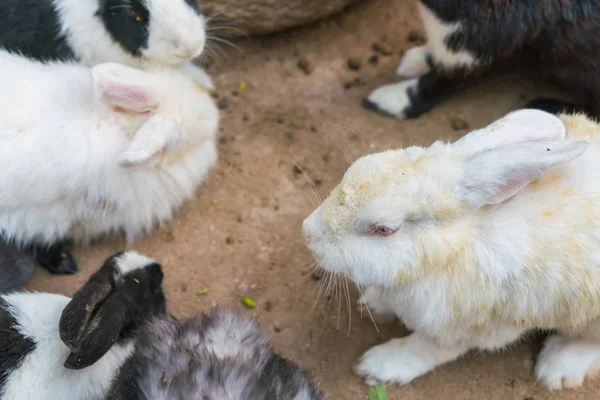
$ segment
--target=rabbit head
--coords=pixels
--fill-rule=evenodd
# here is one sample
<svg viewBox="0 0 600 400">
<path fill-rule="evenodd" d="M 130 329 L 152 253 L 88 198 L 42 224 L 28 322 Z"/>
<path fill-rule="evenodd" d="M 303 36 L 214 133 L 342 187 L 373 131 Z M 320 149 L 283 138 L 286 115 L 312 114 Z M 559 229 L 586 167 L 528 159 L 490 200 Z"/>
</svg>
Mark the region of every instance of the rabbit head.
<svg viewBox="0 0 600 400">
<path fill-rule="evenodd" d="M 67 345 L 71 352 L 64 365 L 69 369 L 83 369 L 95 363 L 120 339 L 133 338 L 134 332 L 152 317 L 165 314 L 166 310 L 165 298 L 162 288 L 163 275 L 161 266 L 153 260 L 132 251 L 118 253 L 108 258 L 100 269 L 92 275 L 85 285 L 77 291 L 62 313 L 59 324 L 60 339 Z"/>
<path fill-rule="evenodd" d="M 183 73 L 169 68 L 155 67 L 144 71 L 113 63 L 105 63 L 92 68 L 94 100 L 98 108 L 109 114 L 111 119 L 116 120 L 127 129 L 133 130 L 130 144 L 121 157 L 120 163 L 124 165 L 153 164 L 164 156 L 174 157 L 186 147 L 193 147 L 212 137 L 218 125 L 218 111 L 208 93 Z"/>
<path fill-rule="evenodd" d="M 346 275 L 361 285 L 393 286 L 420 279 L 467 256 L 469 251 L 466 239 L 480 221 L 480 213 L 487 208 L 508 201 L 530 183 L 554 166 L 565 164 L 582 154 L 587 149 L 587 142 L 564 140 L 565 126 L 556 116 L 540 111 L 522 110 L 511 113 L 487 127 L 474 131 L 452 144 L 436 142 L 427 148 L 414 147 L 368 155 L 356 161 L 345 174 L 341 182 L 330 195 L 303 223 L 304 237 L 317 262 L 327 271 Z"/>
</svg>

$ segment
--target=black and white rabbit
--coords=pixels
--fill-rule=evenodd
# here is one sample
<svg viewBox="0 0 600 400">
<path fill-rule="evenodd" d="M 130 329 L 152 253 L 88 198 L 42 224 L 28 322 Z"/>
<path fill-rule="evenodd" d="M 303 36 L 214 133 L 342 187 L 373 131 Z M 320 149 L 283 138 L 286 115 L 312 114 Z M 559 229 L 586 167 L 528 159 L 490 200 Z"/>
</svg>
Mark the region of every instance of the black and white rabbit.
<svg viewBox="0 0 600 400">
<path fill-rule="evenodd" d="M 600 58 L 597 51 L 600 46 L 600 2 L 596 0 L 565 1 L 561 0 L 530 1 L 448 0 L 419 0 L 418 7 L 427 37 L 427 44 L 406 51 L 396 73 L 407 80 L 381 87 L 372 92 L 363 103 L 366 108 L 401 119 L 417 117 L 453 95 L 456 91 L 469 84 L 470 79 L 499 61 L 511 62 L 518 55 L 527 54 L 537 59 L 536 68 L 544 77 L 574 92 L 578 99 L 578 104 L 543 98 L 535 99 L 526 106 L 554 113 L 562 111 L 583 111 L 600 118 Z"/>
<path fill-rule="evenodd" d="M 163 276 L 161 266 L 154 261 L 134 252 L 126 252 L 110 256 L 103 265 L 71 299 L 62 295 L 45 293 L 12 293 L 0 297 L 0 400 L 101 399 L 109 388 L 115 372 L 131 353 L 137 328 L 152 316 L 165 314 L 165 298 L 161 287 Z"/>
<path fill-rule="evenodd" d="M 66 296 L 44 293 L 16 293 L 0 296 L 0 400 L 38 400 L 143 399 L 204 398 L 224 400 L 321 400 L 325 398 L 309 374 L 292 362 L 281 357 L 272 350 L 268 338 L 252 318 L 232 311 L 216 309 L 180 322 L 165 312 L 165 298 L 161 287 L 163 276 L 161 266 L 145 256 L 130 251 L 110 256 L 103 265 L 70 300 Z"/>
<path fill-rule="evenodd" d="M 145 399 L 182 399 L 247 400 L 325 400 L 324 396 L 308 373 L 292 362 L 275 353 L 269 343 L 269 338 L 254 319 L 231 310 L 214 309 L 208 313 L 203 313 L 183 321 L 178 321 L 172 318 L 156 319 L 139 334 L 133 356 L 124 363 L 106 398 L 112 400 Z"/>
<path fill-rule="evenodd" d="M 90 66 L 106 62 L 114 62 L 138 68 L 151 64 L 167 65 L 183 69 L 201 85 L 210 90 L 214 88 L 211 79 L 202 68 L 195 66 L 191 61 L 203 52 L 206 39 L 206 20 L 196 0 L 3 0 L 0 4 L 0 46 L 8 50 L 41 60 L 57 60 L 76 59 Z"/>
</svg>

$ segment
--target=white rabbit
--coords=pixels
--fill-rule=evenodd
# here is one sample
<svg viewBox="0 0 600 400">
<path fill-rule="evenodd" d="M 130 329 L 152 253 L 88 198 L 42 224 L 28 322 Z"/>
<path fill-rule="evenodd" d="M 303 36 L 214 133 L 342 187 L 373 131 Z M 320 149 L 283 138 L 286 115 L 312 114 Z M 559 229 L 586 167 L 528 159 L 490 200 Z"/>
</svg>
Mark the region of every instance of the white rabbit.
<svg viewBox="0 0 600 400">
<path fill-rule="evenodd" d="M 564 116 L 560 119 L 543 111 L 524 110 L 514 112 L 485 128 L 473 132 L 451 144 L 437 142 L 426 148 L 414 147 L 365 156 L 354 163 L 328 198 L 303 223 L 304 236 L 318 263 L 329 272 L 346 275 L 360 285 L 369 286 L 362 300 L 381 313 L 394 312 L 414 333 L 405 338 L 391 340 L 366 352 L 356 367 L 356 372 L 368 380 L 404 384 L 444 363 L 454 360 L 471 349 L 491 350 L 504 348 L 530 330 L 537 328 L 557 329 L 558 333 L 548 339 L 536 365 L 536 376 L 552 389 L 582 385 L 586 374 L 600 366 L 600 157 L 599 126 L 582 116 Z"/>
<path fill-rule="evenodd" d="M 214 138 L 218 124 L 218 111 L 210 95 L 189 77 L 174 69 L 158 67 L 145 71 L 110 63 L 90 68 L 70 62 L 42 63 L 0 51 L 0 168 L 2 172 L 0 183 L 0 225 L 6 238 L 25 244 L 32 242 L 53 245 L 67 239 L 83 242 L 100 235 L 123 230 L 130 239 L 172 216 L 174 210 L 191 197 L 218 158 Z"/>
</svg>

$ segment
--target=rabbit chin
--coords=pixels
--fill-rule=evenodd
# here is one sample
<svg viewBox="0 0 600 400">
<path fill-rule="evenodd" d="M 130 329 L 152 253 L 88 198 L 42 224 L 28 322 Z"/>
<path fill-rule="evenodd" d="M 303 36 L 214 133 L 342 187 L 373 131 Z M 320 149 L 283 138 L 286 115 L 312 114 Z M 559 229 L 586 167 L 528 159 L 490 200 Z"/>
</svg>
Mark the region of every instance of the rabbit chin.
<svg viewBox="0 0 600 400">
<path fill-rule="evenodd" d="M 316 263 L 325 270 L 336 275 L 342 275 L 349 278 L 359 285 L 369 286 L 373 285 L 380 286 L 396 286 L 397 276 L 405 274 L 399 272 L 412 269 L 403 259 L 403 254 L 409 254 L 400 246 L 392 249 L 387 245 L 377 246 L 360 239 L 352 240 L 345 243 L 328 243 L 326 239 L 322 239 L 317 242 L 308 244 Z"/>
</svg>

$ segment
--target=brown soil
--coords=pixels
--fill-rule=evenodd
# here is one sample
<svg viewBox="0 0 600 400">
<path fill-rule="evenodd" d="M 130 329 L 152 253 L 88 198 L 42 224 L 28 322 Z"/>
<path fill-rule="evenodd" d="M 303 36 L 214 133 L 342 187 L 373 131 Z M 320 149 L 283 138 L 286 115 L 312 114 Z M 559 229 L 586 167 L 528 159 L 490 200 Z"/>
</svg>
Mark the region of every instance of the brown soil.
<svg viewBox="0 0 600 400">
<path fill-rule="evenodd" d="M 391 81 L 401 53 L 414 44 L 415 32 L 421 32 L 414 1 L 382 0 L 360 3 L 344 14 L 313 26 L 273 36 L 237 42 L 242 51 L 229 51 L 228 57 L 208 68 L 215 78 L 222 104 L 229 102 L 223 113 L 220 140 L 221 159 L 211 178 L 198 192 L 196 197 L 179 212 L 171 225 L 130 246 L 160 260 L 166 268 L 165 286 L 171 312 L 184 317 L 221 303 L 241 306 L 241 298 L 249 294 L 258 305 L 251 310 L 271 333 L 276 349 L 313 372 L 331 399 L 366 399 L 365 385 L 350 372 L 352 363 L 371 346 L 407 333 L 397 324 L 379 324 L 379 334 L 370 320 L 355 309 L 356 293 L 352 298 L 352 319 L 349 337 L 347 304 L 341 303 L 340 329 L 336 329 L 338 304 L 334 297 L 329 315 L 323 309 L 324 301 L 312 312 L 317 282 L 307 274 L 312 261 L 300 234 L 301 223 L 317 203 L 305 175 L 309 175 L 322 198 L 336 185 L 351 160 L 365 153 L 416 144 L 425 145 L 439 138 L 454 139 L 466 132 L 459 117 L 473 130 L 524 104 L 533 94 L 548 91 L 542 84 L 514 75 L 502 75 L 464 93 L 417 120 L 401 121 L 382 117 L 361 108 L 361 99 L 377 86 Z M 446 365 L 402 388 L 389 388 L 390 399 L 587 399 L 600 396 L 600 383 L 588 382 L 584 388 L 550 395 L 533 377 L 534 360 L 542 339 L 538 337 L 498 354 L 471 354 L 459 361 Z M 106 256 L 125 247 L 124 240 L 115 238 L 75 252 L 83 270 L 73 277 L 52 277 L 40 269 L 28 288 L 71 295 Z M 375 41 L 385 50 L 391 49 L 391 55 L 379 55 L 377 65 L 369 63 Z M 349 57 L 360 63 L 358 71 L 348 67 Z M 236 95 L 232 94 L 243 80 L 248 88 Z M 198 296 L 195 291 L 210 287 L 208 295 Z M 300 59 L 306 60 L 303 71 L 297 66 Z"/>
</svg>

